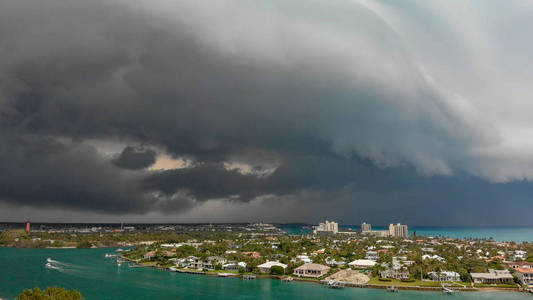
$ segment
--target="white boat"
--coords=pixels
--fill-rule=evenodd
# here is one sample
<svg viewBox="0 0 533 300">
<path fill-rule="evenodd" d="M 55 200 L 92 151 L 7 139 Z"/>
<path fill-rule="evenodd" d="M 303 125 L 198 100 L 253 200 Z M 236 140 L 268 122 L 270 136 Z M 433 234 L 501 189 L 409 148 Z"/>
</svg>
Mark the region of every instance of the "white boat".
<svg viewBox="0 0 533 300">
<path fill-rule="evenodd" d="M 124 250 L 120 248 L 115 250 L 117 252 L 123 252 Z"/>
<path fill-rule="evenodd" d="M 175 272 L 179 271 L 178 270 L 177 268 L 173 267 L 169 267 L 169 270 Z"/>
<path fill-rule="evenodd" d="M 288 276 L 281 279 L 281 280 L 285 282 L 290 282 L 294 280 L 292 277 Z"/>
<path fill-rule="evenodd" d="M 104 255 L 106 259 L 107 258 L 117 257 L 117 255 L 115 254 L 111 254 L 107 253 Z"/>
<path fill-rule="evenodd" d="M 387 291 L 390 292 L 398 292 L 398 290 L 395 286 L 391 286 L 387 288 Z"/>
<path fill-rule="evenodd" d="M 447 288 L 443 286 L 443 293 L 448 294 L 453 294 L 454 292 L 454 290 Z"/>
<path fill-rule="evenodd" d="M 234 275 L 233 273 L 217 273 L 217 276 L 220 277 L 228 277 Z"/>
</svg>

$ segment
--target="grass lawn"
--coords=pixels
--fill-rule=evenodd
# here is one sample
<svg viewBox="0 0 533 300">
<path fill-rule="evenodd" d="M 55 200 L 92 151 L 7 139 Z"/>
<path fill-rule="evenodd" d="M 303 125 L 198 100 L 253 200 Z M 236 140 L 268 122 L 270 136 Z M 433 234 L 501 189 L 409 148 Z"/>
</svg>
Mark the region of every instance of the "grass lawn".
<svg viewBox="0 0 533 300">
<path fill-rule="evenodd" d="M 461 287 L 464 285 L 467 287 L 470 287 L 470 283 L 465 282 L 461 282 L 459 283 L 463 285 L 460 285 L 456 283 L 444 282 L 422 281 L 418 279 L 411 282 L 403 282 L 400 280 L 393 279 L 390 281 L 381 281 L 376 277 L 372 277 L 368 283 L 368 284 L 381 285 L 407 286 L 433 287 L 441 287 L 441 284 L 444 283 L 450 286 Z"/>
<path fill-rule="evenodd" d="M 481 288 L 486 287 L 503 288 L 516 288 L 518 287 L 514 284 L 498 284 L 494 285 L 490 284 L 474 284 L 474 287 L 478 287 Z"/>
</svg>

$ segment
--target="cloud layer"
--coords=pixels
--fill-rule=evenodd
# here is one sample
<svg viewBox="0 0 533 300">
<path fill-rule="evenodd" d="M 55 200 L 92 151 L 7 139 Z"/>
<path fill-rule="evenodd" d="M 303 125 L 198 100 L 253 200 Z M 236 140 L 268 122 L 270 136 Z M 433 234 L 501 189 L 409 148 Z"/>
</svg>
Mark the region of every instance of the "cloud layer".
<svg viewBox="0 0 533 300">
<path fill-rule="evenodd" d="M 520 67 L 519 58 L 528 59 L 528 54 L 514 46 L 533 47 L 520 39 L 511 39 L 508 33 L 519 26 L 501 27 L 501 21 L 512 16 L 527 24 L 533 9 L 525 2 L 514 2 L 509 13 L 500 15 L 501 10 L 477 0 L 468 5 L 435 2 L 406 1 L 396 4 L 377 1 L 270 1 L 152 1 L 98 0 L 94 1 L 8 0 L 0 2 L 0 132 L 4 142 L 0 147 L 0 165 L 6 172 L 0 179 L 0 199 L 7 203 L 36 207 L 87 210 L 112 214 L 184 211 L 213 200 L 239 203 L 267 197 L 301 199 L 303 194 L 319 198 L 342 194 L 346 204 L 380 202 L 384 197 L 405 203 L 422 188 L 410 190 L 404 184 L 432 181 L 431 176 L 446 176 L 461 183 L 462 178 L 502 188 L 502 183 L 533 179 L 533 145 L 529 141 L 532 125 L 524 113 L 530 90 L 530 72 Z M 148 169 L 162 155 L 191 162 L 163 170 Z M 120 151 L 109 154 L 100 146 L 110 140 L 121 146 Z M 405 191 L 396 195 L 379 191 L 398 185 Z M 377 176 L 367 178 L 368 174 L 382 172 L 392 177 L 387 183 Z M 525 201 L 527 194 L 520 194 L 515 201 Z M 525 37 L 531 30 L 520 27 Z M 523 12 L 517 18 L 511 12 Z"/>
</svg>

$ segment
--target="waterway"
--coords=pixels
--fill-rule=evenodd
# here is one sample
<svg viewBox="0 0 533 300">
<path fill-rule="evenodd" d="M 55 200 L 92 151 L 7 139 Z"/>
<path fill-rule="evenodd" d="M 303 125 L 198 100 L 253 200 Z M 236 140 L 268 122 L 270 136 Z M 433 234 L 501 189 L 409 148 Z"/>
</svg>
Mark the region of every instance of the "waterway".
<svg viewBox="0 0 533 300">
<path fill-rule="evenodd" d="M 286 283 L 276 279 L 267 279 L 245 280 L 237 278 L 221 278 L 203 275 L 194 275 L 177 273 L 151 268 L 130 268 L 127 263 L 119 267 L 113 258 L 104 258 L 104 254 L 113 252 L 113 249 L 30 249 L 0 248 L 0 298 L 12 299 L 24 289 L 37 286 L 43 288 L 54 286 L 77 289 L 88 299 L 240 299 L 307 299 L 311 300 L 340 299 L 397 299 L 401 300 L 434 299 L 450 299 L 450 296 L 437 292 L 401 291 L 393 294 L 383 290 L 355 288 L 329 289 L 316 283 L 296 282 Z M 507 299 L 511 300 L 532 299 L 531 295 L 511 292 L 458 292 L 452 298 L 465 300 L 474 299 Z M 51 258 L 53 268 L 46 268 L 47 258 Z"/>
</svg>

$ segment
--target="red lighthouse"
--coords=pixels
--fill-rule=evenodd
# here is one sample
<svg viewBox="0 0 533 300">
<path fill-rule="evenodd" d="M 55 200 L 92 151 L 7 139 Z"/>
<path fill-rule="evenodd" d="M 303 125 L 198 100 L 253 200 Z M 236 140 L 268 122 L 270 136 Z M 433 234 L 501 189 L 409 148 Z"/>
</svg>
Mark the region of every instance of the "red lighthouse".
<svg viewBox="0 0 533 300">
<path fill-rule="evenodd" d="M 30 231 L 30 221 L 27 221 L 26 224 L 26 232 L 29 233 Z"/>
</svg>

